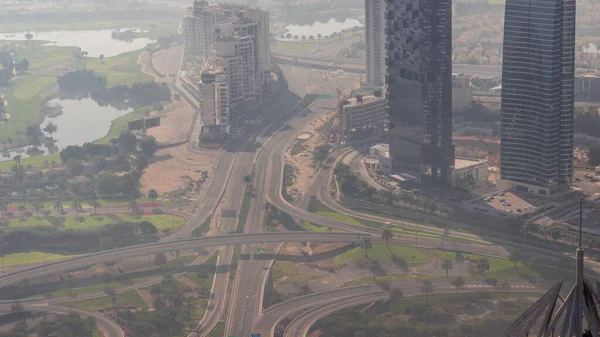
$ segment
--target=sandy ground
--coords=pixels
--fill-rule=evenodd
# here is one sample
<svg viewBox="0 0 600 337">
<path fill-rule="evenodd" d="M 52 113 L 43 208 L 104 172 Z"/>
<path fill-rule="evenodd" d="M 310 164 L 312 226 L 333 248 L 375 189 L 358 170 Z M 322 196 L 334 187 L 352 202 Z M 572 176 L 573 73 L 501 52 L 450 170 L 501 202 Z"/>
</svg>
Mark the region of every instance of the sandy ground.
<svg viewBox="0 0 600 337">
<path fill-rule="evenodd" d="M 188 152 L 186 144 L 177 147 L 158 150 L 142 177 L 142 184 L 144 192 L 154 188 L 160 195 L 176 191 L 197 191 L 202 188 L 202 171 L 209 177 L 213 174 L 213 168 L 216 163 L 216 157 Z M 148 135 L 155 137 L 159 143 L 169 143 L 185 141 L 193 121 L 195 110 L 182 98 L 164 107 L 163 111 L 153 111 L 150 116 L 161 116 L 161 126 L 147 130 Z M 167 76 L 163 78 L 159 77 L 148 67 L 149 53 L 142 53 L 138 61 L 143 67 L 143 71 L 155 77 L 157 81 L 165 81 L 170 87 L 172 92 L 175 92 L 171 84 L 172 77 L 168 75 L 176 74 L 182 50 L 182 45 L 168 49 L 158 51 L 153 54 L 153 66 L 160 73 Z"/>
<path fill-rule="evenodd" d="M 285 161 L 295 167 L 295 175 L 294 184 L 288 187 L 289 195 L 301 197 L 310 185 L 315 173 L 315 169 L 312 158 L 315 148 L 323 143 L 323 139 L 318 130 L 326 124 L 327 117 L 321 117 L 313 121 L 302 131 L 297 139 L 290 145 L 285 154 Z"/>
<path fill-rule="evenodd" d="M 177 275 L 179 276 L 176 276 L 176 280 L 192 290 L 193 291 L 199 288 L 199 286 L 197 283 L 186 277 L 181 275 Z"/>
<path fill-rule="evenodd" d="M 149 308 L 153 308 L 153 297 L 150 292 L 150 291 L 142 289 L 138 289 L 137 291 L 140 296 Z"/>
<path fill-rule="evenodd" d="M 159 195 L 166 193 L 189 188 L 189 183 L 198 182 L 202 177 L 202 172 L 207 172 L 209 179 L 212 175 L 213 169 L 216 164 L 216 159 L 214 156 L 189 153 L 187 150 L 187 145 L 184 144 L 177 147 L 159 150 L 152 159 L 149 166 L 144 172 L 142 179 L 142 185 L 144 192 L 152 188 L 156 190 Z M 205 186 L 199 186 L 200 190 Z"/>
</svg>

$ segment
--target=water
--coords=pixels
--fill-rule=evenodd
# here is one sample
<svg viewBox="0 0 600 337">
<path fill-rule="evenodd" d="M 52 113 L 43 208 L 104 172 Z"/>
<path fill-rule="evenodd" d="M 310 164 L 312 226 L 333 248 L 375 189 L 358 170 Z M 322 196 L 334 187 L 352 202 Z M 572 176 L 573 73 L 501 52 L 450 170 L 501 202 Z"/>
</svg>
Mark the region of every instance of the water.
<svg viewBox="0 0 600 337">
<path fill-rule="evenodd" d="M 321 22 L 317 21 L 309 25 L 289 25 L 285 27 L 287 30 L 286 34 L 289 33 L 293 35 L 291 36 L 297 35 L 300 39 L 303 35 L 307 38 L 312 35 L 317 39 L 317 34 L 321 34 L 322 37 L 330 36 L 333 33 L 338 33 L 344 30 L 356 27 L 362 27 L 363 25 L 357 20 L 348 18 L 343 21 L 338 21 L 332 17 L 326 22 Z"/>
<path fill-rule="evenodd" d="M 47 103 L 52 106 L 57 105 L 62 106 L 62 114 L 57 117 L 46 117 L 40 127 L 42 130 L 51 122 L 57 126 L 58 130 L 53 136 L 58 151 L 70 145 L 82 145 L 87 142 L 91 142 L 105 136 L 110 129 L 111 121 L 124 115 L 134 110 L 130 108 L 124 109 L 118 109 L 112 106 L 100 106 L 97 102 L 90 98 L 85 98 L 80 100 L 68 99 L 53 99 Z M 32 147 L 25 147 L 9 151 L 10 157 L 6 157 L 0 156 L 0 161 L 12 160 L 15 155 L 19 154 L 24 158 L 28 157 L 26 150 Z M 39 147 L 44 153 L 48 153 L 48 151 L 43 145 Z M 49 137 L 49 134 L 44 134 Z"/>
<path fill-rule="evenodd" d="M 156 41 L 146 38 L 137 38 L 132 41 L 125 41 L 113 39 L 111 34 L 115 29 L 101 29 L 99 30 L 63 30 L 40 32 L 30 32 L 34 36 L 32 40 L 42 40 L 49 41 L 48 45 L 52 45 L 70 47 L 79 47 L 83 51 L 89 52 L 87 56 L 97 58 L 102 54 L 106 57 L 110 57 L 144 48 L 148 44 Z M 20 32 L 16 33 L 0 33 L 0 40 L 25 40 L 25 35 L 29 32 Z M 122 31 L 127 29 L 120 29 Z"/>
</svg>

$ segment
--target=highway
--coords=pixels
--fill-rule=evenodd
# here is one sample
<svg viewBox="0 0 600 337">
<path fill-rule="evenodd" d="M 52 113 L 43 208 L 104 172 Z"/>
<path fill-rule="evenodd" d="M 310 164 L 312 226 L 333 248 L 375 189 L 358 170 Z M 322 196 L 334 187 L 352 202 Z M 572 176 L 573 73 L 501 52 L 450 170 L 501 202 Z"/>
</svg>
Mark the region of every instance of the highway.
<svg viewBox="0 0 600 337">
<path fill-rule="evenodd" d="M 273 50 L 272 54 L 275 56 L 293 58 L 304 61 L 337 63 L 341 66 L 346 65 L 365 68 L 365 60 L 361 58 L 345 58 L 332 55 L 333 48 L 328 51 L 322 51 L 317 54 L 311 54 L 297 53 L 281 50 Z M 453 64 L 452 72 L 457 73 L 463 73 L 468 75 L 491 76 L 498 78 L 501 77 L 501 66 L 481 65 L 457 64 Z M 342 43 L 341 46 L 346 49 L 346 43 Z M 349 41 L 347 45 L 352 44 Z"/>
<path fill-rule="evenodd" d="M 333 300 L 327 303 L 322 303 L 302 312 L 292 320 L 285 330 L 284 337 L 306 337 L 312 326 L 320 319 L 337 312 L 361 305 L 366 305 L 374 302 L 385 301 L 389 300 L 389 293 L 381 289 L 366 288 L 357 289 L 351 296 L 340 296 Z M 418 281 L 410 281 L 406 282 L 402 282 L 398 287 L 402 290 L 403 296 L 413 296 L 422 295 L 421 290 L 422 282 Z M 447 280 L 434 281 L 435 293 L 456 293 L 456 288 L 449 285 Z M 497 289 L 482 282 L 473 282 L 464 286 L 467 290 L 488 291 L 497 291 Z M 511 291 L 516 292 L 526 292 L 530 293 L 536 291 L 536 287 L 531 285 L 521 283 L 512 285 Z M 268 334 L 269 337 L 273 336 L 273 334 Z"/>
</svg>

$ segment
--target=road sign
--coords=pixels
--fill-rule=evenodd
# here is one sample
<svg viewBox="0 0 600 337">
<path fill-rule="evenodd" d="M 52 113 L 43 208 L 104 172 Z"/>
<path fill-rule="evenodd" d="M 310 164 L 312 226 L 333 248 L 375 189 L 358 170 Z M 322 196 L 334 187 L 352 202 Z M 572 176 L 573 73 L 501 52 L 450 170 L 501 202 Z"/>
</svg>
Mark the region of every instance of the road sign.
<svg viewBox="0 0 600 337">
<path fill-rule="evenodd" d="M 261 334 L 259 333 L 253 333 L 252 332 L 251 337 L 261 337 Z"/>
<path fill-rule="evenodd" d="M 255 249 L 257 250 L 257 252 L 261 253 L 259 252 L 263 252 L 266 250 L 263 248 L 259 248 Z M 254 337 L 253 335 L 252 337 Z"/>
<path fill-rule="evenodd" d="M 328 99 L 332 98 L 332 95 L 328 94 L 319 94 L 318 97 L 320 99 Z"/>
</svg>

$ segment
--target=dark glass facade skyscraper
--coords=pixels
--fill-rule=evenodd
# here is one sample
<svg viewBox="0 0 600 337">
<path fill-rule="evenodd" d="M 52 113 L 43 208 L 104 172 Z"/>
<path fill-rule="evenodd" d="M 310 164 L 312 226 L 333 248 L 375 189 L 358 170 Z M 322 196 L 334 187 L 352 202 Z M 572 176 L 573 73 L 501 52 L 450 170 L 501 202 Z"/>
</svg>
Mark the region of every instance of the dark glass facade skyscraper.
<svg viewBox="0 0 600 337">
<path fill-rule="evenodd" d="M 502 79 L 501 138 L 501 180 L 498 185 L 504 189 L 512 189 L 546 195 L 571 186 L 573 170 L 574 70 L 575 48 L 575 20 L 576 0 L 506 0 Z"/>
<path fill-rule="evenodd" d="M 451 60 L 452 49 L 452 9 L 450 0 L 387 0 L 386 25 L 387 73 L 386 77 L 387 93 L 390 121 L 390 153 L 395 171 L 410 174 L 423 180 L 428 180 L 434 185 L 450 183 L 454 164 L 454 147 L 452 141 L 452 68 Z"/>
</svg>

